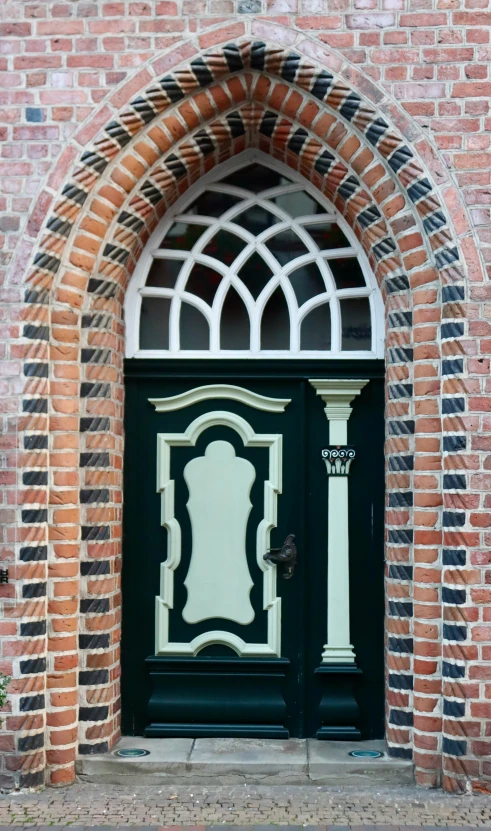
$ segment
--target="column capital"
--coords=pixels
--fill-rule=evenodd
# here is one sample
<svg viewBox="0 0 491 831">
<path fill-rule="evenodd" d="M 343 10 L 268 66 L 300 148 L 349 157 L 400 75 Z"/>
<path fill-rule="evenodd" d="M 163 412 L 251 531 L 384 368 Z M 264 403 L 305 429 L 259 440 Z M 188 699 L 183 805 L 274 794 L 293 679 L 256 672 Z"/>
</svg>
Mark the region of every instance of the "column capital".
<svg viewBox="0 0 491 831">
<path fill-rule="evenodd" d="M 352 409 L 350 405 L 352 401 L 368 383 L 368 380 L 356 379 L 309 379 L 309 382 L 316 392 L 322 399 L 325 405 L 325 411 L 328 421 L 335 420 L 347 421 L 351 415 Z"/>
</svg>

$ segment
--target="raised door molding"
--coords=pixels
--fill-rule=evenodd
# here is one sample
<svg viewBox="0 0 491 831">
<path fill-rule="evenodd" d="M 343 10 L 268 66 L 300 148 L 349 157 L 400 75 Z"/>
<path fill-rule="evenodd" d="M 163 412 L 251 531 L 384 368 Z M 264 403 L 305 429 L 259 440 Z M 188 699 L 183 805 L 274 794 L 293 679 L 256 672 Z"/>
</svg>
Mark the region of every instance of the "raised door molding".
<svg viewBox="0 0 491 831">
<path fill-rule="evenodd" d="M 280 399 L 264 396 L 242 387 L 226 384 L 212 384 L 198 387 L 175 396 L 148 400 L 154 406 L 157 412 L 168 412 L 188 407 L 198 402 L 216 399 L 223 399 L 234 400 L 259 410 L 275 413 L 283 412 L 292 399 Z"/>
<path fill-rule="evenodd" d="M 263 556 L 270 546 L 270 533 L 277 523 L 277 499 L 282 487 L 282 434 L 256 434 L 250 424 L 240 416 L 226 411 L 212 411 L 198 417 L 188 427 L 184 433 L 161 433 L 157 435 L 157 489 L 161 494 L 161 524 L 168 530 L 168 557 L 161 565 L 160 595 L 156 597 L 156 655 L 192 656 L 208 645 L 221 644 L 229 646 L 240 656 L 281 656 L 281 600 L 276 593 L 276 567 L 264 561 Z M 248 643 L 239 637 L 227 631 L 215 630 L 204 633 L 189 642 L 171 642 L 169 638 L 169 611 L 173 608 L 174 596 L 174 572 L 181 560 L 181 528 L 175 516 L 175 492 L 174 481 L 169 477 L 172 447 L 192 447 L 205 430 L 213 426 L 226 426 L 237 432 L 246 447 L 263 447 L 269 449 L 269 478 L 264 484 L 264 515 L 257 528 L 256 549 L 257 563 L 263 574 L 263 607 L 267 614 L 267 643 Z"/>
</svg>

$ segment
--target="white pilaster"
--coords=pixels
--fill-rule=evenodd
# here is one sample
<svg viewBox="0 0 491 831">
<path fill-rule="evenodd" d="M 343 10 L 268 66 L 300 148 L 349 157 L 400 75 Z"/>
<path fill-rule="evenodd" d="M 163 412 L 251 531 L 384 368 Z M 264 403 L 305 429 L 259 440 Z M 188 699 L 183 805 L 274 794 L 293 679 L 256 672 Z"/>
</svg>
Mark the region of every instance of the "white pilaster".
<svg viewBox="0 0 491 831">
<path fill-rule="evenodd" d="M 348 504 L 348 475 L 329 475 L 328 498 L 328 574 L 327 597 L 327 640 L 322 655 L 322 663 L 355 663 L 355 655 L 350 640 L 349 581 L 349 527 Z M 347 424 L 352 411 L 350 404 L 368 382 L 364 380 L 338 379 L 311 379 L 310 383 L 321 397 L 325 405 L 325 411 L 329 424 L 329 445 L 346 446 L 348 437 Z"/>
</svg>

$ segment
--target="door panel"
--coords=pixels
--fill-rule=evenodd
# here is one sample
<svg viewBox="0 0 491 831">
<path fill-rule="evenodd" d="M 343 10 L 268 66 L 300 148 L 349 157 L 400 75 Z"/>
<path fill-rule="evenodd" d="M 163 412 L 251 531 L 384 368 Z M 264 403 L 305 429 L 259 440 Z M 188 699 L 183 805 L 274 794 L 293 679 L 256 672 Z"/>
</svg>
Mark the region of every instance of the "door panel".
<svg viewBox="0 0 491 831">
<path fill-rule="evenodd" d="M 379 362 L 324 364 L 277 362 L 251 366 L 250 361 L 154 362 L 127 360 L 123 587 L 123 731 L 128 734 L 167 735 L 230 735 L 295 736 L 316 735 L 320 694 L 315 675 L 326 638 L 327 534 L 327 480 L 319 449 L 327 443 L 328 427 L 322 404 L 307 380 L 311 377 L 371 377 L 350 419 L 350 443 L 357 444 L 357 465 L 350 481 L 350 563 L 353 642 L 363 674 L 359 689 L 364 736 L 381 736 L 383 709 L 383 619 L 382 536 L 383 500 L 383 386 Z M 299 560 L 291 579 L 282 579 L 283 567 L 264 563 L 263 554 L 268 547 L 280 547 L 289 533 L 295 534 Z M 242 392 L 228 399 L 226 389 L 207 398 L 193 391 L 219 384 L 235 386 L 272 400 L 289 401 L 283 407 L 265 404 Z M 164 403 L 160 412 L 154 401 L 180 395 L 179 408 Z"/>
</svg>

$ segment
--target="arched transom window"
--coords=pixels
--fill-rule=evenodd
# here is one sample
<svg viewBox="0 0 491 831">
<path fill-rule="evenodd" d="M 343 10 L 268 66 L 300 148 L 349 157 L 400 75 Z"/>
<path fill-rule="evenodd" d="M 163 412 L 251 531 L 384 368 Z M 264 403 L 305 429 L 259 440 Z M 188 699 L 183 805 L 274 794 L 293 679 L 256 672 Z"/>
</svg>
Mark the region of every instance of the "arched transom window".
<svg viewBox="0 0 491 831">
<path fill-rule="evenodd" d="M 170 210 L 149 241 L 126 294 L 127 357 L 196 356 L 245 357 L 382 357 L 382 299 L 367 261 L 350 229 L 329 203 L 288 168 L 257 152 L 241 156 L 241 161 L 220 166 L 194 186 Z"/>
</svg>

